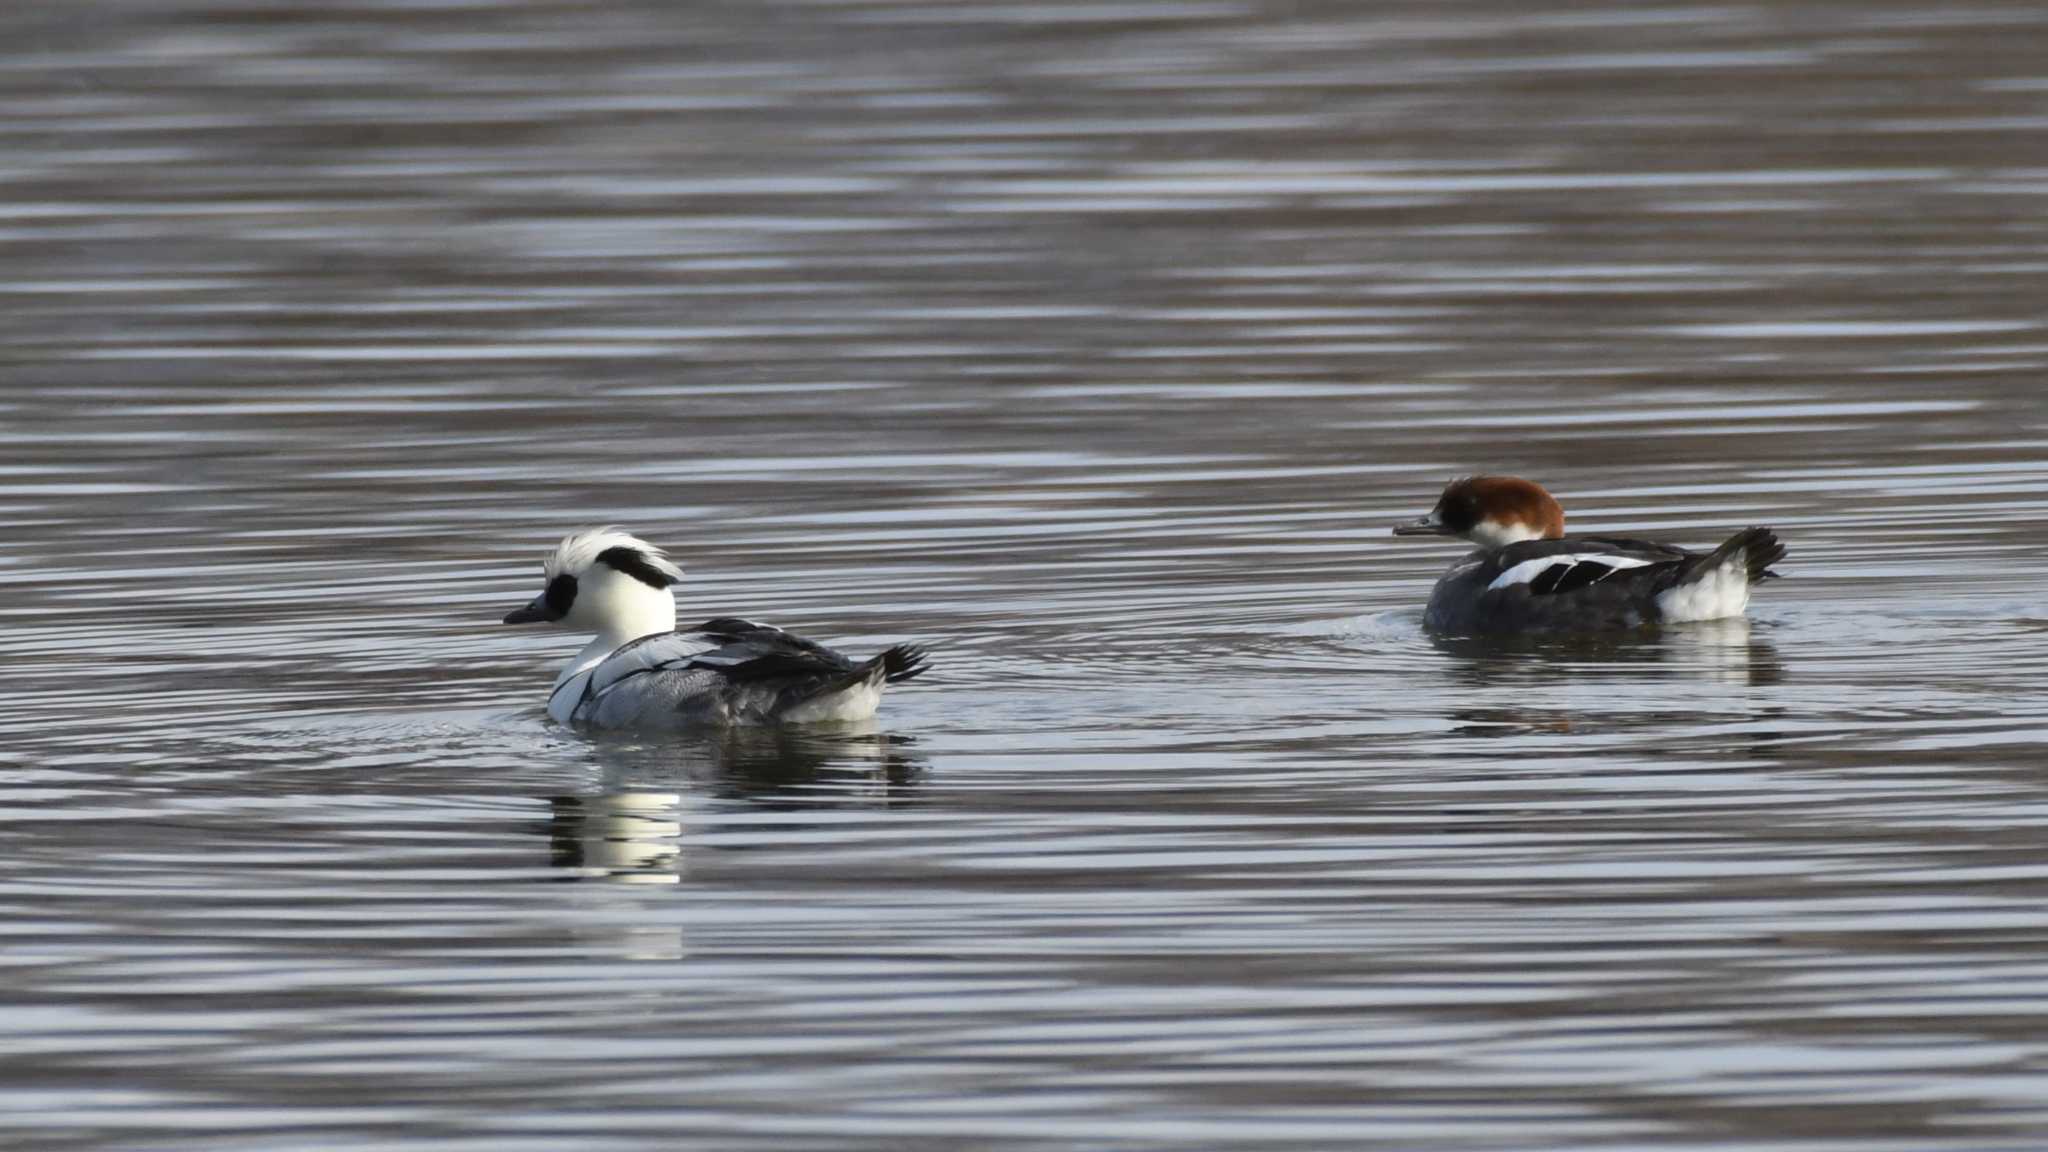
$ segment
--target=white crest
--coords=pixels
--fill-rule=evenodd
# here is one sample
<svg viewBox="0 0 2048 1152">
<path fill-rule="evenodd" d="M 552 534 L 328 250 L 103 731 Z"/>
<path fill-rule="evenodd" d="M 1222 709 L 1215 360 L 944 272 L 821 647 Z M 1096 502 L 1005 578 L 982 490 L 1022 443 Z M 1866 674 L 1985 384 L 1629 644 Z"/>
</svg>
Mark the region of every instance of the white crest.
<svg viewBox="0 0 2048 1152">
<path fill-rule="evenodd" d="M 682 579 L 682 571 L 667 558 L 663 550 L 636 537 L 616 526 L 601 526 L 582 530 L 563 538 L 544 564 L 544 574 L 550 580 L 561 574 L 580 576 L 587 572 L 601 554 L 612 548 L 626 548 L 640 553 L 650 566 L 677 581 Z"/>
</svg>

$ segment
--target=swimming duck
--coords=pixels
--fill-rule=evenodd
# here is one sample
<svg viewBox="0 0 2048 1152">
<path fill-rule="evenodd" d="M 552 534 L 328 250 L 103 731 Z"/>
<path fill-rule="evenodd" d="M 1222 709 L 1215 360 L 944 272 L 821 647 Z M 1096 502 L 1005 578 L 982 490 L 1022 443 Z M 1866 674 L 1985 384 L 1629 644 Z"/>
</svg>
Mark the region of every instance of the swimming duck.
<svg viewBox="0 0 2048 1152">
<path fill-rule="evenodd" d="M 1736 533 L 1710 552 L 1700 553 L 1652 541 L 1602 536 L 1566 536 L 1562 506 L 1536 482 L 1509 476 L 1472 476 L 1451 481 L 1429 514 L 1392 528 L 1395 535 L 1442 535 L 1463 538 L 1478 548 L 1455 563 L 1434 586 L 1425 614 L 1425 626 L 1435 632 L 1454 634 L 1609 631 L 1650 625 L 1740 616 L 1746 611 L 1752 585 L 1778 575 L 1769 568 L 1787 553 L 1773 530 L 1755 526 Z"/>
<path fill-rule="evenodd" d="M 560 672 L 548 701 L 548 712 L 556 721 L 602 728 L 674 729 L 725 723 L 792 723 L 860 720 L 873 716 L 887 685 L 911 680 L 927 668 L 925 652 L 914 645 L 899 645 L 860 662 L 779 628 L 735 618 L 715 618 L 688 630 L 676 629 L 673 587 L 683 574 L 662 550 L 618 528 L 602 526 L 567 535 L 544 561 L 545 589 L 529 603 L 503 617 L 506 624 L 550 623 L 597 634 Z"/>
</svg>

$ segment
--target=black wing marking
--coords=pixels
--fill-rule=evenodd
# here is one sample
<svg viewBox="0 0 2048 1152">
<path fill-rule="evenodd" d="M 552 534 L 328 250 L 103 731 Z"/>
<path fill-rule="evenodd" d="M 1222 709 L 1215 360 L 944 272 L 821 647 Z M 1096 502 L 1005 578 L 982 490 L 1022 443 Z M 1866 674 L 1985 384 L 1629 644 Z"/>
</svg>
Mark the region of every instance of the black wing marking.
<svg viewBox="0 0 2048 1152">
<path fill-rule="evenodd" d="M 1558 562 L 1538 571 L 1530 581 L 1509 587 L 1519 587 L 1536 596 L 1562 595 L 1592 587 L 1622 572 L 1631 585 L 1644 575 L 1669 573 L 1676 570 L 1674 566 L 1697 555 L 1677 547 L 1638 539 L 1590 536 L 1528 541 L 1509 545 L 1489 555 L 1488 583 L 1517 566 L 1549 557 L 1558 557 Z"/>
<path fill-rule="evenodd" d="M 1539 573 L 1528 585 L 1530 592 L 1537 595 L 1561 594 L 1592 586 L 1623 568 L 1619 566 L 1588 560 L 1573 564 L 1557 563 Z"/>
<path fill-rule="evenodd" d="M 1519 542 L 1483 555 L 1485 588 L 1493 595 L 1517 594 L 1548 598 L 1583 591 L 1608 583 L 1642 589 L 1646 578 L 1651 586 L 1680 571 L 1683 564 L 1699 555 L 1671 545 L 1637 539 L 1589 536 Z M 1514 568 L 1539 564 L 1531 578 L 1494 590 L 1492 583 Z"/>
<path fill-rule="evenodd" d="M 1525 562 L 1549 556 L 1594 553 L 1604 553 L 1618 558 L 1639 560 L 1654 563 L 1686 559 L 1696 554 L 1681 548 L 1656 542 L 1636 539 L 1592 536 L 1568 536 L 1563 538 L 1525 541 L 1509 545 L 1491 554 L 1499 572 Z"/>
<path fill-rule="evenodd" d="M 816 642 L 787 632 L 780 628 L 738 618 L 722 617 L 707 621 L 694 630 L 698 634 L 726 643 L 755 643 L 782 649 L 806 651 L 836 658 L 837 653 Z"/>
<path fill-rule="evenodd" d="M 718 645 L 691 658 L 690 666 L 714 668 L 735 682 L 843 676 L 858 667 L 850 659 L 822 645 L 774 627 L 735 618 L 718 618 L 706 622 L 695 631 Z"/>
</svg>

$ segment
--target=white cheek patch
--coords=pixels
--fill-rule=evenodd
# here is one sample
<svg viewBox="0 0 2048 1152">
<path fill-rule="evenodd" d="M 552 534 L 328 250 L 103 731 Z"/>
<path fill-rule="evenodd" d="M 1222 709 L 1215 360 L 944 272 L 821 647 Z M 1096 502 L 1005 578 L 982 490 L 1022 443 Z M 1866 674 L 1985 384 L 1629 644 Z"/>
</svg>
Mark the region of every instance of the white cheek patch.
<svg viewBox="0 0 2048 1152">
<path fill-rule="evenodd" d="M 1493 550 L 1505 547 L 1511 544 L 1539 538 L 1543 534 L 1537 529 L 1519 522 L 1504 523 L 1492 520 L 1484 520 L 1475 525 L 1466 535 L 1469 540 L 1483 548 Z"/>
<path fill-rule="evenodd" d="M 1618 570 L 1648 566 L 1652 561 L 1619 555 L 1597 554 L 1560 554 L 1534 559 L 1517 564 L 1503 572 L 1490 583 L 1486 591 L 1493 591 L 1519 584 L 1531 583 L 1548 570 L 1562 566 L 1567 570 L 1582 564 L 1605 571 L 1589 572 L 1589 577 L 1584 583 L 1595 583 Z"/>
</svg>

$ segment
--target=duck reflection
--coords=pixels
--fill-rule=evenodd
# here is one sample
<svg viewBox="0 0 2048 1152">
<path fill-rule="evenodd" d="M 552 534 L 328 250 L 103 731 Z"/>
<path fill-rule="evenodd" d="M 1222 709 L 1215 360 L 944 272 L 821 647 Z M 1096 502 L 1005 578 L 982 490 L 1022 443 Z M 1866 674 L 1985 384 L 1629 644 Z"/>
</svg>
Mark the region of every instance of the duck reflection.
<svg viewBox="0 0 2048 1152">
<path fill-rule="evenodd" d="M 686 874 L 685 837 L 697 810 L 720 798 L 773 808 L 798 810 L 823 806 L 898 806 L 912 801 L 927 766 L 909 738 L 882 732 L 867 724 L 815 728 L 738 728 L 661 741 L 609 739 L 592 746 L 601 773 L 595 787 L 585 793 L 544 797 L 550 808 L 547 830 L 552 862 L 573 880 L 602 880 L 627 884 L 674 884 Z"/>
<path fill-rule="evenodd" d="M 1479 688 L 1535 677 L 1554 677 L 1561 667 L 1594 668 L 1601 666 L 1657 665 L 1673 673 L 1714 683 L 1758 686 L 1780 682 L 1784 673 L 1775 645 L 1753 633 L 1749 619 L 1736 617 L 1667 627 L 1653 631 L 1575 636 L 1514 635 L 1496 636 L 1430 636 L 1433 647 L 1453 660 L 1453 668 L 1464 682 Z"/>
<path fill-rule="evenodd" d="M 1774 644 L 1753 632 L 1750 620 L 1741 617 L 1671 626 L 1641 633 L 1579 636 L 1540 636 L 1430 637 L 1433 646 L 1450 659 L 1453 675 L 1467 687 L 1486 690 L 1483 697 L 1503 703 L 1454 709 L 1450 717 L 1472 733 L 1572 730 L 1572 713 L 1520 706 L 1521 687 L 1554 684 L 1563 676 L 1579 684 L 1657 677 L 1672 687 L 1674 700 L 1682 700 L 1685 684 L 1757 687 L 1781 683 L 1785 671 Z"/>
<path fill-rule="evenodd" d="M 896 807 L 914 802 L 927 765 L 911 738 L 880 731 L 870 722 L 824 727 L 730 729 L 704 747 L 685 750 L 693 776 L 709 781 L 716 793 L 769 807 L 798 808 L 821 804 Z"/>
<path fill-rule="evenodd" d="M 549 837 L 552 863 L 575 879 L 603 879 L 623 883 L 676 883 L 682 874 L 683 797 L 675 792 L 627 789 L 613 792 L 550 797 Z"/>
</svg>

